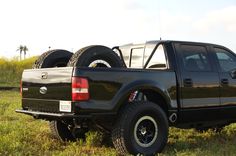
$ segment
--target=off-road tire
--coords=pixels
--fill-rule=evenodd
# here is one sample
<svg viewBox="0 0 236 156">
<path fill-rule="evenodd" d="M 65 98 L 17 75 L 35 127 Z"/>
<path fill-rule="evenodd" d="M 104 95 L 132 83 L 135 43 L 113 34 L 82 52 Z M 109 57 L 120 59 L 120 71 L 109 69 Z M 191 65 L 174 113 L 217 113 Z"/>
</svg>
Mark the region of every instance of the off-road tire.
<svg viewBox="0 0 236 156">
<path fill-rule="evenodd" d="M 41 55 L 39 57 L 34 63 L 32 68 L 43 68 L 60 67 L 66 67 L 69 60 L 73 54 L 73 53 L 70 52 L 65 50 L 57 49 L 56 50 L 52 50 L 45 52 Z"/>
<path fill-rule="evenodd" d="M 107 47 L 99 45 L 95 45 L 91 46 L 88 46 L 81 49 L 74 54 L 70 59 L 67 66 L 75 67 L 109 67 L 116 68 L 125 67 L 124 63 L 123 62 L 119 56 L 111 49 Z M 104 61 L 96 66 L 91 66 L 91 63 L 96 62 L 96 60 L 100 61 Z M 94 64 L 96 65 L 96 63 Z"/>
<path fill-rule="evenodd" d="M 52 133 L 53 137 L 54 137 L 59 140 L 64 141 L 74 141 L 75 139 L 68 127 L 69 126 L 64 123 L 60 121 L 50 121 L 49 123 L 49 127 Z"/>
<path fill-rule="evenodd" d="M 77 128 L 77 134 L 73 133 L 73 126 L 71 126 L 58 120 L 54 120 L 49 122 L 49 126 L 53 136 L 54 137 L 59 140 L 64 141 L 76 141 L 77 139 L 81 139 L 85 140 L 85 133 L 88 132 L 88 129 L 82 128 L 84 129 L 80 128 Z"/>
<path fill-rule="evenodd" d="M 147 101 L 134 101 L 130 103 L 127 103 L 125 107 L 120 111 L 119 116 L 116 122 L 112 131 L 112 138 L 113 144 L 119 154 L 123 155 L 130 154 L 136 155 L 138 154 L 149 155 L 153 155 L 162 151 L 167 143 L 168 137 L 168 121 L 166 115 L 162 109 L 157 104 Z M 137 126 L 137 123 L 139 127 L 142 122 L 150 122 L 148 118 L 152 119 L 153 123 L 158 125 L 154 134 L 156 134 L 156 137 L 153 137 L 149 146 L 144 146 L 140 145 L 140 139 L 139 142 L 137 138 L 139 130 Z M 144 119 L 140 123 L 140 119 Z M 147 126 L 143 128 L 147 128 L 147 132 L 148 130 Z M 148 125 L 151 127 L 151 124 Z"/>
</svg>

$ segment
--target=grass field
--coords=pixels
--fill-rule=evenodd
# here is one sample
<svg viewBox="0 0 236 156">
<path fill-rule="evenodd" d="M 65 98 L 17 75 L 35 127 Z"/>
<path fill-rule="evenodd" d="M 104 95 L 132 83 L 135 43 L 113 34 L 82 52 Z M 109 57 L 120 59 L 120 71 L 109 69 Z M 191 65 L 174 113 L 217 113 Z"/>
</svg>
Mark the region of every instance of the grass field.
<svg viewBox="0 0 236 156">
<path fill-rule="evenodd" d="M 22 61 L 18 61 L 13 59 L 12 60 L 8 60 L 6 59 L 0 58 L 0 87 L 10 86 L 17 87 L 19 86 L 22 73 L 24 69 L 31 68 L 37 57 L 31 57 L 33 58 L 26 59 Z"/>
<path fill-rule="evenodd" d="M 63 143 L 53 138 L 50 132 L 46 121 L 39 120 L 35 120 L 31 117 L 13 112 L 16 108 L 20 108 L 20 96 L 18 91 L 0 91 L 0 155 L 54 155 L 64 156 L 81 155 L 117 155 L 115 149 L 110 145 L 102 145 L 100 141 L 100 135 L 97 135 L 93 132 L 87 135 L 87 138 L 85 142 L 80 141 Z M 170 129 L 169 139 L 168 144 L 161 155 L 176 155 L 180 156 L 185 155 L 187 156 L 192 155 L 200 155 L 198 156 L 206 155 L 210 156 L 215 155 L 223 156 L 224 155 L 236 155 L 236 124 L 232 124 L 229 126 L 225 127 L 221 133 L 215 133 L 211 131 L 199 133 L 192 129 L 190 130 L 182 130 L 174 128 Z"/>
</svg>

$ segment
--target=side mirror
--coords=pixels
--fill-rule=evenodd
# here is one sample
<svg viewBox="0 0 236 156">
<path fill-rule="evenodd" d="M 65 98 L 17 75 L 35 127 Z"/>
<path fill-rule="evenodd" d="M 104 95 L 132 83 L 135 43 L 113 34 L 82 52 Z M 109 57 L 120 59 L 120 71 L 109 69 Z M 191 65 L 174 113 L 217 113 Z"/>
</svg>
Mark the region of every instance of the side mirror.
<svg viewBox="0 0 236 156">
<path fill-rule="evenodd" d="M 230 71 L 230 76 L 231 74 L 232 79 L 236 79 L 236 69 L 232 69 L 234 70 Z"/>
</svg>

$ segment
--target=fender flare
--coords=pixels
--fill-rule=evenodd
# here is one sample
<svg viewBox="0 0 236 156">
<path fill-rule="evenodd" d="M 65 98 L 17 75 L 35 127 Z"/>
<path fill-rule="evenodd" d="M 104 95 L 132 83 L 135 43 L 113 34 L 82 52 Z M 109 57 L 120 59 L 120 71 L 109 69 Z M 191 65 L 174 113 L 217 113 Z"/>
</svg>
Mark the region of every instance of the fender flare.
<svg viewBox="0 0 236 156">
<path fill-rule="evenodd" d="M 114 99 L 116 99 L 114 103 L 115 103 L 115 106 L 114 111 L 118 111 L 120 107 L 124 104 L 125 100 L 127 100 L 128 96 L 133 92 L 136 90 L 145 89 L 153 90 L 155 92 L 161 95 L 165 101 L 169 110 L 171 107 L 171 98 L 167 89 L 162 85 L 156 82 L 152 81 L 142 80 L 138 80 L 140 81 L 135 81 L 127 85 L 123 86 L 117 94 L 117 97 Z"/>
</svg>

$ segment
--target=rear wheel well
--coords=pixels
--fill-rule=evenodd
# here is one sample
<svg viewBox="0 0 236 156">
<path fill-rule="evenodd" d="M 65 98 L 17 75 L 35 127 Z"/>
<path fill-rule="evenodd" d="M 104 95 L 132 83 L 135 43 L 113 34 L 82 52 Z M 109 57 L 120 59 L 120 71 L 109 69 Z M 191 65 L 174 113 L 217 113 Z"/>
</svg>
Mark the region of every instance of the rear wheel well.
<svg viewBox="0 0 236 156">
<path fill-rule="evenodd" d="M 141 92 L 145 97 L 140 99 L 136 99 L 136 101 L 140 101 L 144 100 L 145 101 L 149 101 L 154 103 L 160 106 L 168 117 L 168 107 L 167 103 L 164 98 L 161 94 L 153 90 L 149 89 L 139 89 L 138 92 Z M 129 97 L 133 95 L 129 95 L 127 99 L 126 100 L 122 102 L 122 105 L 119 110 L 120 112 L 124 106 L 125 108 L 125 106 L 127 102 L 131 102 L 133 101 L 129 101 Z M 134 92 L 130 93 L 133 94 L 133 93 Z"/>
<path fill-rule="evenodd" d="M 161 94 L 156 92 L 157 91 L 149 90 L 141 90 L 142 94 L 143 92 L 144 94 L 145 95 L 147 100 L 154 103 L 158 105 L 163 109 L 167 116 L 168 116 L 168 107 L 167 103 Z"/>
<path fill-rule="evenodd" d="M 142 94 L 143 92 L 146 97 L 148 102 L 149 101 L 152 102 L 158 105 L 163 109 L 167 116 L 168 114 L 168 107 L 167 103 L 161 94 L 156 92 L 157 91 L 149 90 L 141 90 Z"/>
</svg>

